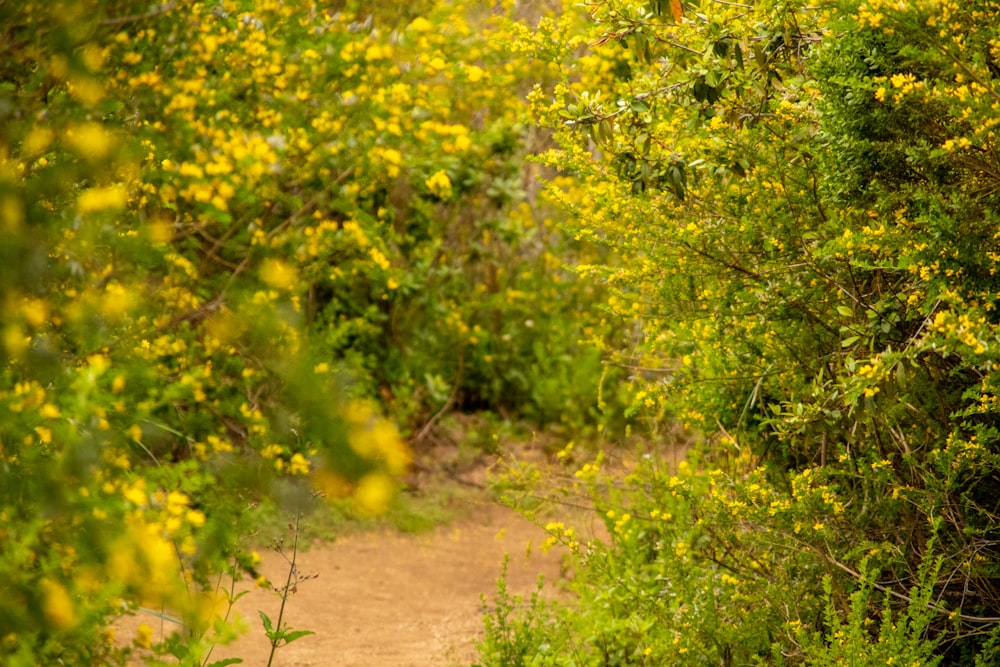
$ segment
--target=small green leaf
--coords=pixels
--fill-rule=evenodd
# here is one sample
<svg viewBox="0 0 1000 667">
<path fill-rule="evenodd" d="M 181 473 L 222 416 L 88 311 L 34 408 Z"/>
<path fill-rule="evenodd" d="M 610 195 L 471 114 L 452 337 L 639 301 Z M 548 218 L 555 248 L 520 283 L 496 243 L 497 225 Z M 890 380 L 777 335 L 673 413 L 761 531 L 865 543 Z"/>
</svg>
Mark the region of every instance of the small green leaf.
<svg viewBox="0 0 1000 667">
<path fill-rule="evenodd" d="M 283 638 L 286 644 L 290 643 L 302 637 L 314 634 L 316 633 L 314 631 L 304 630 L 295 631 L 289 632 L 283 635 Z"/>
<path fill-rule="evenodd" d="M 274 633 L 273 632 L 272 622 L 268 615 L 262 611 L 258 611 L 259 615 L 261 619 L 265 630 L 269 636 Z"/>
<path fill-rule="evenodd" d="M 837 310 L 842 316 L 849 317 L 853 317 L 853 311 L 850 307 L 843 305 L 838 305 Z"/>
<path fill-rule="evenodd" d="M 860 338 L 861 336 L 855 335 L 841 341 L 841 347 L 846 348 L 850 347 L 856 343 Z"/>
<path fill-rule="evenodd" d="M 649 135 L 645 133 L 640 133 L 636 138 L 636 144 L 639 148 L 640 152 L 644 155 L 648 154 L 651 144 L 651 140 Z"/>
<path fill-rule="evenodd" d="M 614 135 L 612 121 L 605 119 L 599 123 L 599 134 L 604 141 L 609 142 L 612 140 Z"/>
</svg>

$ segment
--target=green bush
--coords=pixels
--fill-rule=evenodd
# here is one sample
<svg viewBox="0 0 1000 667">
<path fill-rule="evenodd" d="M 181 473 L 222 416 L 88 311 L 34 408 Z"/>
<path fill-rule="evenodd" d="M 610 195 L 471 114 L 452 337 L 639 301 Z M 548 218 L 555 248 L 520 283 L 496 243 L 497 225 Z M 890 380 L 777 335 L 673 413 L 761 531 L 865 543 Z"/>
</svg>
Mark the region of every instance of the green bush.
<svg viewBox="0 0 1000 667">
<path fill-rule="evenodd" d="M 576 235 L 608 244 L 621 258 L 620 264 L 581 267 L 611 288 L 610 309 L 642 324 L 640 346 L 621 352 L 620 364 L 643 367 L 650 381 L 637 396 L 636 410 L 678 422 L 701 436 L 694 459 L 713 490 L 686 509 L 706 546 L 691 549 L 699 571 L 671 571 L 671 587 L 699 581 L 711 599 L 695 588 L 679 599 L 706 616 L 687 626 L 655 604 L 609 603 L 582 592 L 578 642 L 600 627 L 617 628 L 614 621 L 655 619 L 692 642 L 692 658 L 671 654 L 668 664 L 835 661 L 865 644 L 893 646 L 897 659 L 965 664 L 988 659 L 1000 618 L 996 541 L 997 424 L 995 418 L 997 213 L 998 14 L 993 3 L 810 3 L 622 2 L 606 0 L 589 7 L 592 29 L 581 36 L 568 21 L 553 40 L 568 47 L 549 51 L 567 72 L 563 82 L 532 95 L 539 121 L 553 129 L 558 143 L 546 162 L 575 176 L 575 186 L 554 185 L 577 222 Z M 616 538 L 610 557 L 584 561 L 600 588 L 648 579 L 650 568 L 675 568 L 682 556 L 662 548 L 644 564 Z M 747 593 L 756 606 L 745 611 L 720 580 L 749 578 L 751 562 L 764 563 L 773 580 Z M 635 483 L 653 487 L 651 499 L 612 510 L 642 517 L 666 498 L 644 469 Z M 742 627 L 727 619 L 757 613 L 751 626 L 774 650 L 739 634 Z M 624 640 L 623 652 L 603 660 L 638 660 L 640 643 Z M 906 601 L 933 599 L 934 613 L 927 617 Z M 803 653 L 798 623 L 817 640 Z M 926 575 L 940 558 L 940 576 Z"/>
<path fill-rule="evenodd" d="M 409 460 L 409 450 L 385 413 L 410 432 L 444 408 L 504 410 L 517 417 L 590 429 L 609 423 L 592 392 L 605 371 L 585 341 L 614 339 L 613 330 L 588 307 L 595 294 L 563 266 L 593 252 L 556 232 L 555 208 L 532 189 L 525 156 L 535 145 L 518 87 L 552 76 L 544 66 L 497 47 L 509 41 L 490 8 L 443 2 L 371 7 L 237 0 L 161 4 L 75 0 L 0 4 L 0 475 L 0 654 L 5 664 L 118 664 L 150 648 L 150 636 L 114 639 L 104 630 L 113 617 L 144 607 L 182 620 L 189 633 L 152 649 L 157 659 L 170 654 L 188 665 L 207 659 L 212 644 L 233 634 L 215 621 L 229 594 L 215 586 L 220 570 L 253 575 L 253 562 L 239 540 L 254 521 L 253 506 L 270 499 L 297 515 L 315 493 L 348 498 L 362 515 L 383 512 Z"/>
</svg>

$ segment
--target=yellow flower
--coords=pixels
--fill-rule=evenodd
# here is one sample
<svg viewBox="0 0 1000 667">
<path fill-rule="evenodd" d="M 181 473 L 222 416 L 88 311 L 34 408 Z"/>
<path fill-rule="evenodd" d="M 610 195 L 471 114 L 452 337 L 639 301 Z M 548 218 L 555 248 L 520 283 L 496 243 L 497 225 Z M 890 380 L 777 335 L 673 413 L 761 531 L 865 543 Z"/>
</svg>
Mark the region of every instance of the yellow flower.
<svg viewBox="0 0 1000 667">
<path fill-rule="evenodd" d="M 468 135 L 463 134 L 456 137 L 453 144 L 456 151 L 460 152 L 468 150 L 472 145 L 472 141 Z"/>
<path fill-rule="evenodd" d="M 91 122 L 79 125 L 67 131 L 66 140 L 73 150 L 88 160 L 95 161 L 101 160 L 108 156 L 114 147 L 115 143 L 113 135 L 104 127 L 97 123 Z"/>
<path fill-rule="evenodd" d="M 142 484 L 137 484 L 126 489 L 123 493 L 124 498 L 133 504 L 140 507 L 147 505 L 147 495 L 142 487 Z"/>
<path fill-rule="evenodd" d="M 369 254 L 373 262 L 380 268 L 384 270 L 391 268 L 391 264 L 382 252 L 377 248 L 370 248 Z"/>
<path fill-rule="evenodd" d="M 444 170 L 439 170 L 425 180 L 425 185 L 432 194 L 442 198 L 446 198 L 450 196 L 452 192 L 452 185 L 449 177 Z"/>
<path fill-rule="evenodd" d="M 84 214 L 107 210 L 117 210 L 125 207 L 128 197 L 125 187 L 121 184 L 107 187 L 89 189 L 80 194 L 77 200 L 77 213 Z"/>
<path fill-rule="evenodd" d="M 189 510 L 186 515 L 186 521 L 191 525 L 195 527 L 200 527 L 204 525 L 206 521 L 206 517 L 204 513 L 199 510 Z"/>
<path fill-rule="evenodd" d="M 401 152 L 392 148 L 381 148 L 378 152 L 381 157 L 388 163 L 394 165 L 401 165 L 403 160 Z"/>
<path fill-rule="evenodd" d="M 379 45 L 372 45 L 367 48 L 365 54 L 365 60 L 370 62 L 377 60 L 391 58 L 393 53 L 391 45 Z"/>
<path fill-rule="evenodd" d="M 357 484 L 354 494 L 354 503 L 360 513 L 364 515 L 372 516 L 384 513 L 388 508 L 393 492 L 393 485 L 391 479 L 386 475 L 379 473 L 374 473 L 366 476 Z"/>
<path fill-rule="evenodd" d="M 144 623 L 139 625 L 136 634 L 135 643 L 140 646 L 146 648 L 150 648 L 152 644 L 153 632 L 153 628 L 149 625 Z"/>
<path fill-rule="evenodd" d="M 309 473 L 310 469 L 310 462 L 300 453 L 295 453 L 290 460 L 289 472 L 294 475 L 299 474 L 304 475 Z"/>
<path fill-rule="evenodd" d="M 76 622 L 75 611 L 70 597 L 65 588 L 59 583 L 50 579 L 43 579 L 41 583 L 41 589 L 44 597 L 43 610 L 46 617 L 52 624 L 61 629 L 71 628 Z"/>
<path fill-rule="evenodd" d="M 474 83 L 479 81 L 483 78 L 484 74 L 484 70 L 478 66 L 472 65 L 465 68 L 468 81 Z"/>
<path fill-rule="evenodd" d="M 58 407 L 49 403 L 47 403 L 40 408 L 40 412 L 43 417 L 49 419 L 55 419 L 60 417 L 61 413 Z"/>
<path fill-rule="evenodd" d="M 261 449 L 261 456 L 265 459 L 271 459 L 279 457 L 283 453 L 284 449 L 281 445 L 275 444 L 271 444 Z"/>
<path fill-rule="evenodd" d="M 411 22 L 407 28 L 408 30 L 419 33 L 427 32 L 433 29 L 433 24 L 424 17 L 417 17 Z"/>
<path fill-rule="evenodd" d="M 101 299 L 101 311 L 104 316 L 111 320 L 119 320 L 128 312 L 132 305 L 133 299 L 133 295 L 125 287 L 118 283 L 109 283 L 105 289 L 105 293 Z"/>
<path fill-rule="evenodd" d="M 270 259 L 264 262 L 260 270 L 260 277 L 266 284 L 275 289 L 290 290 L 296 286 L 299 282 L 298 271 L 294 268 L 285 263 L 278 260 Z"/>
<path fill-rule="evenodd" d="M 22 154 L 25 156 L 34 156 L 43 153 L 51 143 L 54 138 L 54 134 L 52 130 L 46 127 L 35 126 L 29 131 L 22 144 Z"/>
</svg>

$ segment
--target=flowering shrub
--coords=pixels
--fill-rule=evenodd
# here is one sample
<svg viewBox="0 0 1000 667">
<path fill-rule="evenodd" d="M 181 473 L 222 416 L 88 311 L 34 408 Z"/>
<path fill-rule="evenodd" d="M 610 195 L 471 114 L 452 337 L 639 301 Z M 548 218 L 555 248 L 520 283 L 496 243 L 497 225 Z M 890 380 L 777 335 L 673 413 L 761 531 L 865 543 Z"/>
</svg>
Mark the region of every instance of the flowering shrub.
<svg viewBox="0 0 1000 667">
<path fill-rule="evenodd" d="M 612 545 L 580 556 L 594 589 L 584 588 L 577 643 L 597 631 L 618 653 L 578 660 L 574 664 L 642 663 L 651 648 L 650 664 L 834 663 L 854 651 L 924 665 L 932 654 L 950 663 L 993 662 L 1000 611 L 995 500 L 1000 467 L 995 406 L 997 327 L 997 111 L 1000 106 L 1000 19 L 995 3 L 819 3 L 623 2 L 608 0 L 589 4 L 590 32 L 565 27 L 544 39 L 568 47 L 537 52 L 563 64 L 565 80 L 532 94 L 539 119 L 558 135 L 547 162 L 575 175 L 578 189 L 553 188 L 577 219 L 577 235 L 606 243 L 625 259 L 619 266 L 583 266 L 612 289 L 609 306 L 625 318 L 641 318 L 643 343 L 620 361 L 644 368 L 649 380 L 634 409 L 665 415 L 704 435 L 697 455 L 699 490 L 680 511 L 667 507 L 680 526 L 667 535 L 648 521 L 669 497 L 642 472 L 633 487 L 644 499 L 601 506 L 615 512 Z M 693 654 L 685 658 L 666 641 L 672 630 Z M 754 636 L 732 620 L 753 618 Z M 645 644 L 650 620 L 658 624 L 656 638 Z M 540 30 L 524 43 L 541 44 Z"/>
<path fill-rule="evenodd" d="M 5 664 L 116 664 L 151 646 L 151 636 L 113 638 L 108 619 L 143 607 L 181 620 L 186 632 L 153 649 L 190 665 L 208 659 L 211 644 L 230 634 L 218 620 L 227 599 L 211 575 L 232 568 L 254 574 L 254 560 L 237 547 L 257 502 L 275 496 L 294 512 L 311 493 L 350 497 L 362 513 L 382 512 L 410 457 L 389 413 L 407 432 L 443 408 L 504 410 L 538 421 L 593 427 L 604 419 L 592 389 L 601 377 L 600 355 L 580 342 L 613 340 L 609 325 L 588 307 L 596 292 L 576 281 L 562 263 L 590 251 L 556 232 L 554 205 L 536 192 L 524 157 L 532 141 L 520 88 L 553 75 L 550 68 L 499 47 L 511 41 L 491 12 L 449 3 L 411 3 L 403 10 L 330 9 L 329 4 L 259 1 L 137 3 L 80 1 L 6 3 L 0 6 L 0 356 L 0 577 L 0 653 Z"/>
</svg>

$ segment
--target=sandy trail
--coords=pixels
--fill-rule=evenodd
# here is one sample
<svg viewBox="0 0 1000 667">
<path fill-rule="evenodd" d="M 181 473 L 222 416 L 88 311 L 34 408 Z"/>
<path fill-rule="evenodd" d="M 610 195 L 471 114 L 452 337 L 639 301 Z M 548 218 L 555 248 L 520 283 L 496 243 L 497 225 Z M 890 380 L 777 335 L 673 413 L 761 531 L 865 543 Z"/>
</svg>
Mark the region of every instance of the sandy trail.
<svg viewBox="0 0 1000 667">
<path fill-rule="evenodd" d="M 324 666 L 355 667 L 391 667 L 469 665 L 476 660 L 474 645 L 482 630 L 481 593 L 492 597 L 505 553 L 511 554 L 507 585 L 515 592 L 531 593 L 541 572 L 548 583 L 558 580 L 560 562 L 554 553 L 542 554 L 537 547 L 545 533 L 510 510 L 485 501 L 458 523 L 418 536 L 387 532 L 350 535 L 329 544 L 320 544 L 299 555 L 299 571 L 304 575 L 319 575 L 301 584 L 286 607 L 286 622 L 294 629 L 309 629 L 317 632 L 279 650 L 274 664 L 286 667 Z M 270 648 L 263 633 L 256 630 L 219 654 L 242 656 L 248 665 L 264 665 Z M 280 599 L 260 589 L 240 600 L 237 609 L 259 629 L 258 609 L 276 620 Z M 274 552 L 265 558 L 265 573 L 274 582 L 284 582 L 288 564 Z M 535 544 L 530 557 L 525 557 L 528 542 Z"/>
<path fill-rule="evenodd" d="M 276 667 L 446 667 L 476 663 L 475 643 L 482 634 L 481 594 L 492 600 L 504 555 L 509 553 L 508 586 L 513 593 L 533 593 L 539 574 L 545 574 L 546 594 L 554 594 L 552 583 L 559 579 L 560 561 L 555 551 L 544 555 L 538 547 L 546 534 L 514 512 L 482 498 L 459 521 L 419 536 L 387 531 L 346 535 L 330 543 L 319 543 L 299 554 L 298 569 L 302 575 L 317 575 L 300 584 L 286 606 L 285 623 L 292 628 L 316 632 L 279 649 L 272 664 Z M 272 592 L 256 588 L 237 602 L 236 609 L 251 631 L 231 646 L 215 648 L 211 661 L 241 656 L 244 665 L 266 666 L 270 648 L 257 613 L 260 609 L 276 621 L 281 600 Z M 281 553 L 261 551 L 263 572 L 274 584 L 283 585 L 289 568 Z M 140 623 L 160 624 L 141 615 L 119 622 L 119 636 L 125 638 Z M 530 557 L 525 554 L 529 543 L 533 545 Z"/>
</svg>

